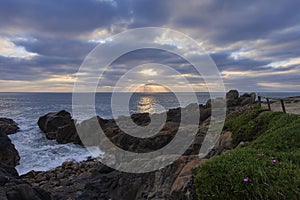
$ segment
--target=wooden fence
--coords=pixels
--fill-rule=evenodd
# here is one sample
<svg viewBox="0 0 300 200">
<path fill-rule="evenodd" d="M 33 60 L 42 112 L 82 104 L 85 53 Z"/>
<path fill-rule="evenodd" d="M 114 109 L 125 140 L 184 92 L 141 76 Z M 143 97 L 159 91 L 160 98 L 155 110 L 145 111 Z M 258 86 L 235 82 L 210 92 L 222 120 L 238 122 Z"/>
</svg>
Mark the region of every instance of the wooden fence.
<svg viewBox="0 0 300 200">
<path fill-rule="evenodd" d="M 268 106 L 268 108 L 271 112 L 271 104 L 270 100 L 274 100 L 282 102 L 281 103 L 282 110 L 285 114 L 286 112 L 286 110 L 284 102 L 287 101 L 294 101 L 295 99 L 295 97 L 279 98 L 268 97 L 264 96 L 258 95 L 258 101 L 260 108 L 261 106 L 262 100 L 263 98 L 266 99 Z"/>
</svg>

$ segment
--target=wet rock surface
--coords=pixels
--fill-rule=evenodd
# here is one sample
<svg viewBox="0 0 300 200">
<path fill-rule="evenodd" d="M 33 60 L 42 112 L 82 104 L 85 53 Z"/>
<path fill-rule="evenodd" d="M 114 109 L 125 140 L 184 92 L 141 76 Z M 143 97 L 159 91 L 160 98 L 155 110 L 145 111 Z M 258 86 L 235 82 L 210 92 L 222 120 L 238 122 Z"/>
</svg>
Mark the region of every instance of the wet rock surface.
<svg viewBox="0 0 300 200">
<path fill-rule="evenodd" d="M 47 138 L 48 139 L 52 140 L 56 140 L 57 142 L 62 144 L 71 142 L 79 144 L 80 140 L 78 136 L 76 131 L 75 124 L 76 123 L 72 118 L 70 113 L 64 110 L 60 110 L 62 111 L 49 113 L 39 118 L 38 123 L 39 128 L 44 132 Z"/>
<path fill-rule="evenodd" d="M 0 163 L 2 163 L 9 166 L 15 167 L 19 162 L 20 158 L 19 154 L 14 145 L 11 141 L 9 137 L 4 133 L 1 133 L 0 131 Z"/>
<path fill-rule="evenodd" d="M 19 127 L 17 123 L 13 120 L 8 118 L 0 118 L 0 132 L 3 133 L 7 134 L 8 135 L 17 133 L 19 131 Z"/>
<path fill-rule="evenodd" d="M 34 187 L 27 182 L 27 181 L 20 179 L 20 178 L 17 172 L 13 167 L 5 165 L 0 162 L 0 199 L 7 200 L 50 200 L 51 198 L 50 193 L 43 190 L 38 187 Z"/>
<path fill-rule="evenodd" d="M 0 136 L 0 199 L 7 200 L 47 200 L 51 198 L 50 193 L 43 190 L 37 187 L 32 187 L 27 181 L 20 179 L 20 178 L 17 172 L 14 168 L 19 161 L 20 158 L 18 152 L 14 147 L 7 135 L 2 133 Z"/>
</svg>

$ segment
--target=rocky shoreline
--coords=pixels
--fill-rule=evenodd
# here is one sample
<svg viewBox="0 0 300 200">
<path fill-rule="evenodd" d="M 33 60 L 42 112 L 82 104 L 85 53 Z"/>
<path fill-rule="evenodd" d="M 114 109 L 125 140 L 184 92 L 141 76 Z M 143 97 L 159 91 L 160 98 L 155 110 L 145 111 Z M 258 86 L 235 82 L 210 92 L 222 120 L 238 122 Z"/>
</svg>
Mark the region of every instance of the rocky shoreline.
<svg viewBox="0 0 300 200">
<path fill-rule="evenodd" d="M 157 135 L 144 139 L 139 139 L 126 134 L 119 129 L 114 120 L 108 119 L 96 118 L 108 138 L 117 146 L 125 150 L 136 152 L 149 152 L 161 148 L 167 144 L 172 140 L 178 129 L 180 122 L 180 113 L 199 106 L 200 116 L 198 131 L 192 144 L 181 157 L 172 164 L 155 172 L 139 174 L 126 173 L 117 171 L 106 166 L 94 159 L 89 159 L 80 163 L 72 162 L 65 162 L 60 167 L 44 172 L 38 172 L 32 171 L 19 177 L 14 168 L 19 161 L 18 154 L 7 153 L 16 151 L 6 134 L 11 134 L 9 130 L 19 130 L 15 128 L 7 129 L 7 127 L 13 127 L 13 121 L 7 120 L 2 120 L 12 125 L 2 125 L 0 119 L 0 147 L 8 151 L 1 151 L 0 156 L 0 196 L 6 196 L 6 199 L 126 199 L 195 199 L 195 192 L 193 186 L 193 169 L 197 167 L 209 159 L 233 148 L 231 144 L 231 132 L 223 131 L 217 143 L 210 153 L 204 159 L 200 159 L 197 155 L 207 131 L 210 120 L 211 112 L 211 100 L 204 105 L 190 105 L 184 108 L 170 109 L 167 113 L 167 118 L 166 123 Z M 48 139 L 55 140 L 59 143 L 69 143 L 82 144 L 79 136 L 76 130 L 76 120 L 72 119 L 71 114 L 65 111 L 60 111 L 55 113 L 49 113 L 41 117 L 38 122 L 38 125 L 45 134 Z M 255 93 L 239 95 L 238 91 L 231 89 L 226 96 L 227 112 L 232 112 L 240 109 L 247 105 L 255 103 Z M 149 114 L 143 113 L 130 116 L 135 123 L 141 126 L 145 126 L 149 121 Z M 79 125 L 92 132 L 94 128 L 89 126 L 89 119 Z M 24 190 L 32 191 L 27 193 Z M 6 157 L 10 158 L 9 162 Z"/>
<path fill-rule="evenodd" d="M 0 118 L 0 199 L 3 200 L 51 200 L 51 197 L 50 193 L 38 187 L 33 186 L 25 180 L 21 178 L 15 168 L 19 163 L 20 157 L 18 152 L 7 135 L 17 133 L 19 129 L 18 124 L 11 119 L 4 118 Z"/>
</svg>

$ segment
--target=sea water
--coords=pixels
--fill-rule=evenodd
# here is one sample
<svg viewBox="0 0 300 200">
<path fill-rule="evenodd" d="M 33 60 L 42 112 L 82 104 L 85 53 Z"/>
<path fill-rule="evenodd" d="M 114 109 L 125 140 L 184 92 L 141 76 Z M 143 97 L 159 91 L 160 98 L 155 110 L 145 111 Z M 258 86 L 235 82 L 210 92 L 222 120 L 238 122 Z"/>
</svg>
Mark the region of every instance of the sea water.
<svg viewBox="0 0 300 200">
<path fill-rule="evenodd" d="M 63 109 L 72 113 L 72 93 L 0 93 L 0 117 L 4 117 L 11 118 L 19 124 L 20 128 L 19 132 L 9 136 L 19 153 L 21 158 L 20 163 L 16 168 L 21 175 L 32 170 L 40 171 L 44 171 L 61 165 L 64 161 L 69 160 L 81 161 L 92 155 L 81 145 L 69 144 L 59 144 L 54 140 L 47 140 L 44 133 L 42 133 L 37 124 L 39 117 L 51 112 L 56 112 Z M 185 106 L 191 103 L 191 94 L 185 93 L 179 94 L 183 100 L 180 105 L 174 94 L 170 93 L 134 93 L 131 98 L 128 106 L 130 114 L 143 112 L 156 113 L 162 112 L 171 108 L 175 108 L 181 106 Z M 111 103 L 111 93 L 97 93 L 95 96 L 95 108 L 96 114 L 103 118 L 112 118 Z M 208 93 L 197 93 L 198 103 L 205 103 L 210 97 Z M 86 119 L 90 116 L 85 116 L 84 112 L 78 121 Z"/>
<path fill-rule="evenodd" d="M 11 118 L 19 124 L 20 128 L 19 132 L 9 136 L 19 152 L 21 158 L 20 163 L 16 168 L 21 175 L 32 170 L 43 171 L 59 166 L 65 161 L 70 160 L 80 161 L 84 160 L 91 155 L 85 148 L 79 145 L 71 144 L 59 144 L 55 141 L 47 140 L 44 133 L 42 133 L 37 124 L 39 117 L 51 112 L 56 112 L 63 109 L 72 113 L 72 93 L 0 93 L 0 117 L 4 117 Z M 128 107 L 129 112 L 128 114 L 149 112 L 150 113 L 158 113 L 169 109 L 187 105 L 191 103 L 195 103 L 204 104 L 210 97 L 209 93 L 196 93 L 198 102 L 191 102 L 193 94 L 185 93 L 178 93 L 175 95 L 172 93 L 135 93 L 131 96 Z M 112 93 L 96 93 L 95 98 L 95 110 L 96 114 L 103 118 L 112 118 L 111 101 Z M 300 96 L 299 93 L 259 93 L 263 95 L 278 97 L 296 96 Z M 78 120 L 81 121 L 90 117 L 85 115 L 84 111 Z M 177 100 L 181 98 L 181 103 Z"/>
</svg>

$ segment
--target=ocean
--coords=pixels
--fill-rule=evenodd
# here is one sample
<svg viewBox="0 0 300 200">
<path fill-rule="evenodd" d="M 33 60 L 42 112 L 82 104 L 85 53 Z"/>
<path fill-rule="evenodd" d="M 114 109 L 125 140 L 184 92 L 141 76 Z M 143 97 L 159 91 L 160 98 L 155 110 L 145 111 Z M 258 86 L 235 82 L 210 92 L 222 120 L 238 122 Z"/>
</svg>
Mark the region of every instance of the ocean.
<svg viewBox="0 0 300 200">
<path fill-rule="evenodd" d="M 39 117 L 51 112 L 55 112 L 61 110 L 66 110 L 72 113 L 72 93 L 0 93 L 0 117 L 4 117 L 11 118 L 19 124 L 20 128 L 19 132 L 9 136 L 19 152 L 21 158 L 20 163 L 16 168 L 20 175 L 32 170 L 43 171 L 51 169 L 60 165 L 65 161 L 70 160 L 81 161 L 92 155 L 86 149 L 78 145 L 72 144 L 57 144 L 56 141 L 47 140 L 44 134 L 40 130 L 37 124 Z M 129 102 L 129 108 L 130 114 L 142 112 L 158 113 L 171 108 L 179 107 L 180 105 L 176 97 L 173 93 L 134 93 Z M 111 93 L 97 93 L 95 97 L 96 113 L 103 118 L 112 118 L 111 106 Z M 187 93 L 179 93 L 180 99 L 184 99 L 180 106 L 185 106 L 191 103 L 196 103 L 191 101 L 191 94 Z M 296 96 L 300 96 L 300 93 L 261 93 L 259 94 L 277 97 Z M 198 102 L 204 104 L 210 97 L 209 93 L 200 92 L 196 94 Z M 81 121 L 89 117 L 83 115 Z"/>
</svg>

